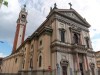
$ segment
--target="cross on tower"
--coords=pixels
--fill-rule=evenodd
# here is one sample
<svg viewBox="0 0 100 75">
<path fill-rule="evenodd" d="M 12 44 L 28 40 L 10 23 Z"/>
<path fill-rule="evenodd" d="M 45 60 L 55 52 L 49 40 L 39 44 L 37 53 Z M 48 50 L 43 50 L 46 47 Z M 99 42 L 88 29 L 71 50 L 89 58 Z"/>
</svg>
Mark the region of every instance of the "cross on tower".
<svg viewBox="0 0 100 75">
<path fill-rule="evenodd" d="M 70 10 L 72 7 L 72 5 L 70 1 L 69 6 L 70 4 Z"/>
</svg>

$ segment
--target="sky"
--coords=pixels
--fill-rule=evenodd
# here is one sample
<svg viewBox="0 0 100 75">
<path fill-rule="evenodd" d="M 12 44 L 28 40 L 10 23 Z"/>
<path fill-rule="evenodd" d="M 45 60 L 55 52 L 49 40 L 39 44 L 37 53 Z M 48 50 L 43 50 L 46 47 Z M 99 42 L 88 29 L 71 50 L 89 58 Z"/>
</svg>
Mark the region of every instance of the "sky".
<svg viewBox="0 0 100 75">
<path fill-rule="evenodd" d="M 26 8 L 28 12 L 28 14 L 27 18 L 28 22 L 26 27 L 26 31 L 25 38 L 26 38 L 32 34 L 40 25 L 46 18 L 46 17 L 48 14 L 50 10 L 50 7 L 54 7 L 54 3 L 56 3 L 58 8 L 65 9 L 69 9 L 69 7 L 68 3 L 71 2 L 72 4 L 72 8 L 76 10 L 81 16 L 87 20 L 87 22 L 92 26 L 88 29 L 90 30 L 90 35 L 93 48 L 94 51 L 99 51 L 100 49 L 99 45 L 100 41 L 100 30 L 99 26 L 100 10 L 100 0 L 8 0 L 8 7 L 7 7 L 3 5 L 1 6 L 0 11 L 0 57 L 4 57 L 9 55 L 9 53 L 10 55 L 12 50 L 14 37 L 15 36 L 16 26 L 17 25 L 16 22 L 18 18 L 19 13 L 24 4 L 26 3 L 27 7 Z"/>
</svg>

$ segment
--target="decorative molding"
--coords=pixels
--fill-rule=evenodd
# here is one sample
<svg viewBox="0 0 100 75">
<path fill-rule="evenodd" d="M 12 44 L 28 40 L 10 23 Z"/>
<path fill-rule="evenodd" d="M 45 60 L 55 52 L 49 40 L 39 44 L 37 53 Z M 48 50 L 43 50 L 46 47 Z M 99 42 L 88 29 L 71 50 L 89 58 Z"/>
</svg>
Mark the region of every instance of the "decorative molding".
<svg viewBox="0 0 100 75">
<path fill-rule="evenodd" d="M 61 59 L 60 63 L 62 67 L 63 66 L 67 66 L 68 68 L 69 61 L 65 59 Z"/>
<path fill-rule="evenodd" d="M 78 23 L 70 20 L 62 16 L 58 15 L 56 15 L 55 18 L 59 21 L 64 23 L 68 23 L 66 24 L 72 27 L 75 26 L 76 27 L 80 27 L 78 28 L 84 31 L 89 32 L 89 29 L 81 24 Z"/>
<path fill-rule="evenodd" d="M 95 68 L 95 64 L 92 62 L 90 62 L 90 68 Z"/>
<path fill-rule="evenodd" d="M 73 27 L 69 27 L 69 30 L 73 32 L 79 33 L 83 30 L 81 28 L 76 26 L 71 26 Z"/>
<path fill-rule="evenodd" d="M 89 40 L 89 37 L 87 36 L 83 38 L 85 38 L 85 39 Z"/>
<path fill-rule="evenodd" d="M 78 45 L 74 44 L 76 45 L 69 44 L 65 44 L 64 42 L 64 44 L 57 42 L 53 43 L 52 42 L 51 48 L 52 52 L 57 52 L 55 51 L 66 53 L 80 53 L 87 54 L 87 47 L 86 49 L 84 45 Z"/>
</svg>

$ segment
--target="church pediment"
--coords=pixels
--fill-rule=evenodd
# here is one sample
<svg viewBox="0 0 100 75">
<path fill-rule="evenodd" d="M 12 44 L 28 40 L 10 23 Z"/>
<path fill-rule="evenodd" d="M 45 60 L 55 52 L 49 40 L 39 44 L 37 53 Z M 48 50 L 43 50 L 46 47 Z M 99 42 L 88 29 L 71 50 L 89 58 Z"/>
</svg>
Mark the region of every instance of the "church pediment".
<svg viewBox="0 0 100 75">
<path fill-rule="evenodd" d="M 86 19 L 84 19 L 82 20 L 78 15 L 73 12 L 59 12 L 62 14 L 69 17 L 78 21 L 82 23 L 85 23 L 82 21 Z"/>
<path fill-rule="evenodd" d="M 79 22 L 83 24 L 88 26 L 89 27 L 90 27 L 89 23 L 84 19 L 86 18 L 84 18 L 80 15 L 73 9 L 66 9 L 68 10 L 64 9 L 58 10 L 60 9 L 56 10 L 57 13 L 58 11 L 58 13 L 63 15 L 64 16 L 76 21 L 77 22 Z"/>
<path fill-rule="evenodd" d="M 77 15 L 71 12 L 72 13 L 63 13 L 63 14 L 76 20 L 83 23 L 82 19 L 81 21 L 80 19 Z"/>
</svg>

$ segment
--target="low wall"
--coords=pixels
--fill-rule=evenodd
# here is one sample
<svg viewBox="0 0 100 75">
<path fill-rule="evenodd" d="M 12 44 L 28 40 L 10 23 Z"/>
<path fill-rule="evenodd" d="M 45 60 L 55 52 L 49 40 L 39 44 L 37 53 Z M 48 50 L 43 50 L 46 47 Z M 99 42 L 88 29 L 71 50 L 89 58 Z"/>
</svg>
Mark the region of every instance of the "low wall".
<svg viewBox="0 0 100 75">
<path fill-rule="evenodd" d="M 0 73 L 0 75 L 22 75 L 19 73 Z"/>
<path fill-rule="evenodd" d="M 22 75 L 56 75 L 56 71 L 43 70 L 32 70 L 30 71 L 20 71 L 18 72 Z"/>
</svg>

